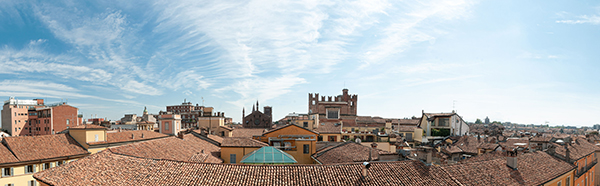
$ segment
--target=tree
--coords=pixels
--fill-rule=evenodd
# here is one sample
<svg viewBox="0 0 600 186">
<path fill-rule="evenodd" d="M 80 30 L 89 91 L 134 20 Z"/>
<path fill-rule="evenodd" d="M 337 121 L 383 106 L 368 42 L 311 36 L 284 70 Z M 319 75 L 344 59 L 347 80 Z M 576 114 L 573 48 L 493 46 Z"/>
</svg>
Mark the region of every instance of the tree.
<svg viewBox="0 0 600 186">
<path fill-rule="evenodd" d="M 475 124 L 482 124 L 482 123 L 481 119 L 477 118 L 475 122 Z"/>
</svg>

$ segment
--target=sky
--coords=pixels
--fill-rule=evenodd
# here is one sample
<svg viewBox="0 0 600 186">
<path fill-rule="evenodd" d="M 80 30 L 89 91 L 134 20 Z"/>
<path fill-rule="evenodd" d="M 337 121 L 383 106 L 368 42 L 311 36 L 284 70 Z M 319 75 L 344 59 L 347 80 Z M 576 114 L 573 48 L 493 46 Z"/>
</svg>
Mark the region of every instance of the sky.
<svg viewBox="0 0 600 186">
<path fill-rule="evenodd" d="M 206 1 L 200 0 L 178 1 L 174 0 L 160 1 L 60 1 L 0 0 L 0 98 L 3 102 L 13 96 L 18 99 L 44 98 L 46 103 L 66 101 L 79 109 L 86 119 L 92 116 L 116 120 L 130 113 L 141 114 L 145 106 L 151 114 L 166 110 L 166 105 L 177 105 L 185 101 L 212 107 L 239 122 L 244 108 L 248 111 L 259 100 L 260 107 L 272 105 L 274 121 L 290 113 L 306 113 L 308 109 L 308 93 L 336 96 L 346 87 L 351 94 L 358 94 L 358 115 L 389 118 L 420 117 L 422 112 L 451 112 L 455 109 L 467 122 L 488 117 L 493 121 L 533 124 L 588 126 L 599 123 L 600 107 L 600 1 L 483 1 L 455 0 L 443 1 L 357 0 L 353 1 L 319 0 L 293 1 L 237 0 Z"/>
</svg>

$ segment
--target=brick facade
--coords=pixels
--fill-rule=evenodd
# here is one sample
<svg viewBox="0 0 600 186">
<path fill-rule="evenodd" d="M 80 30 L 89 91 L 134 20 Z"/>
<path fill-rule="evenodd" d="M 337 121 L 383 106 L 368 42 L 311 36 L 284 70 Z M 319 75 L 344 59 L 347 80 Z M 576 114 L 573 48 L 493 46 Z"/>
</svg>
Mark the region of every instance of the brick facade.
<svg viewBox="0 0 600 186">
<path fill-rule="evenodd" d="M 327 116 L 327 109 L 334 110 L 339 110 L 339 116 L 357 116 L 357 103 L 358 97 L 356 94 L 352 95 L 348 95 L 348 89 L 342 89 L 343 94 L 334 97 L 328 96 L 326 101 L 325 96 L 321 96 L 319 101 L 319 93 L 312 94 L 314 93 L 309 93 L 308 105 L 309 111 L 308 109 L 308 114 L 318 114 L 322 116 Z"/>
</svg>

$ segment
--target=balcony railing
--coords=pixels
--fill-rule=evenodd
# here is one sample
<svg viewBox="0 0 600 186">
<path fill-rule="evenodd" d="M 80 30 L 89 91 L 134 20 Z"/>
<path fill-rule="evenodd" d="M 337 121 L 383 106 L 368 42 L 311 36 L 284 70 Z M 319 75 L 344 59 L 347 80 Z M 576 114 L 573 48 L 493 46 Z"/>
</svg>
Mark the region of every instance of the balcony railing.
<svg viewBox="0 0 600 186">
<path fill-rule="evenodd" d="M 577 172 L 576 173 L 576 177 L 579 177 L 585 173 L 589 170 L 594 166 L 595 166 L 597 162 L 598 161 L 594 159 L 593 161 L 586 166 L 582 167 L 583 168 L 578 168 Z"/>
</svg>

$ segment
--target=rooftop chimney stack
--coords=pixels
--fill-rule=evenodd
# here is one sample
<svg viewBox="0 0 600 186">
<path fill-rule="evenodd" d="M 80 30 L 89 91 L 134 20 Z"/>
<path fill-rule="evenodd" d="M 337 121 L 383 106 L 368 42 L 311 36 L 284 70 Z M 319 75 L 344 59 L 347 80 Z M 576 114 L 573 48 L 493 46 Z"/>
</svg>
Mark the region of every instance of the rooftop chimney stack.
<svg viewBox="0 0 600 186">
<path fill-rule="evenodd" d="M 120 126 L 118 129 L 118 132 L 122 132 L 122 128 Z"/>
<path fill-rule="evenodd" d="M 513 170 L 517 170 L 518 168 L 518 163 L 517 154 L 518 154 L 514 149 L 511 151 L 507 151 L 507 166 L 513 169 Z"/>
<path fill-rule="evenodd" d="M 362 167 L 362 179 L 364 179 L 368 176 L 368 172 L 366 171 L 370 168 L 371 164 L 368 162 L 363 162 Z"/>
<path fill-rule="evenodd" d="M 131 139 L 135 139 L 134 136 L 134 134 L 132 134 L 131 137 Z"/>
<path fill-rule="evenodd" d="M 184 137 L 183 132 L 179 132 L 177 136 L 178 138 L 183 139 L 183 135 Z"/>
</svg>

